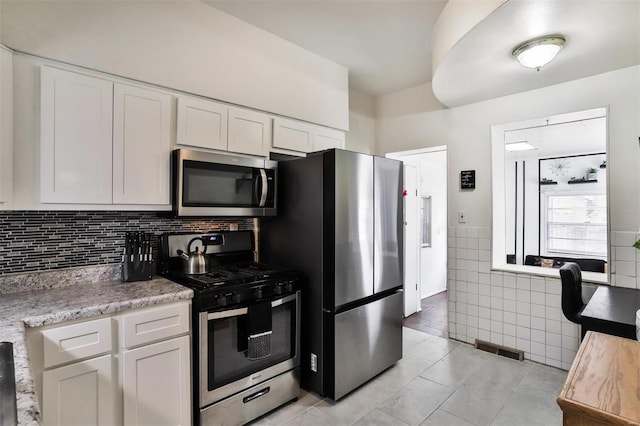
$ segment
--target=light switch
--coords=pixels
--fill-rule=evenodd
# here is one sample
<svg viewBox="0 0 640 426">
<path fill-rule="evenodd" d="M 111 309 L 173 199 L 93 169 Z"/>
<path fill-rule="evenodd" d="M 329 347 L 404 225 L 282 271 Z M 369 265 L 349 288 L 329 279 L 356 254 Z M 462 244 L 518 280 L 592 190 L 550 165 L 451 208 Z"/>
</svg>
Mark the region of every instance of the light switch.
<svg viewBox="0 0 640 426">
<path fill-rule="evenodd" d="M 464 211 L 459 211 L 458 214 L 458 223 L 465 223 L 466 221 L 466 215 Z"/>
</svg>

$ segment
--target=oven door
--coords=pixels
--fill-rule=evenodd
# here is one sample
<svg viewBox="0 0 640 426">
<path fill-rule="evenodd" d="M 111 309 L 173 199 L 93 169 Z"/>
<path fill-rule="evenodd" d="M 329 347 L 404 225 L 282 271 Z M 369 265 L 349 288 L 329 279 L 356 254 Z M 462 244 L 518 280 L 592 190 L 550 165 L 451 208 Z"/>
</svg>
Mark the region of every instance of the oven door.
<svg viewBox="0 0 640 426">
<path fill-rule="evenodd" d="M 246 333 L 244 329 L 248 312 L 247 307 L 221 311 L 200 313 L 200 408 L 204 407 L 249 387 L 299 366 L 299 348 L 300 332 L 299 327 L 300 309 L 299 291 L 271 301 L 272 330 L 271 341 L 271 356 L 252 360 L 247 357 Z"/>
</svg>

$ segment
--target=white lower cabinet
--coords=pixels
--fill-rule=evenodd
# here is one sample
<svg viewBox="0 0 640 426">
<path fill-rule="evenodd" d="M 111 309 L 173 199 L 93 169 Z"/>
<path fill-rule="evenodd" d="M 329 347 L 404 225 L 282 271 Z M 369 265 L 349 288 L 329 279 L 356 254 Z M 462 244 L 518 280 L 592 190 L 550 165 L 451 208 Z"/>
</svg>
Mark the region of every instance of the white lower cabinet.
<svg viewBox="0 0 640 426">
<path fill-rule="evenodd" d="M 112 372 L 112 358 L 109 354 L 100 357 L 83 361 L 43 372 L 43 396 L 42 400 L 43 420 L 44 425 L 58 425 L 62 426 L 83 425 L 113 425 L 115 412 L 114 383 Z"/>
<path fill-rule="evenodd" d="M 125 425 L 189 425 L 191 421 L 190 381 L 189 354 L 190 341 L 189 336 L 181 337 L 125 351 L 122 356 L 123 386 L 123 412 Z"/>
<path fill-rule="evenodd" d="M 178 425 L 187 426 L 191 424 L 191 360 L 190 337 L 190 303 L 185 301 L 144 308 L 80 322 L 28 330 L 29 351 L 37 388 L 41 393 L 43 425 Z"/>
</svg>

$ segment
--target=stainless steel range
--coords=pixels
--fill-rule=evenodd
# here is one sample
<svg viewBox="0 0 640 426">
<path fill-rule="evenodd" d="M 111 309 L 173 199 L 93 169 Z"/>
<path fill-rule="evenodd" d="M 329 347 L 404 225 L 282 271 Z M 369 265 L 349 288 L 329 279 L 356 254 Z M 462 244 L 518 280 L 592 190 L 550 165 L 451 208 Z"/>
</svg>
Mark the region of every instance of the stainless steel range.
<svg viewBox="0 0 640 426">
<path fill-rule="evenodd" d="M 250 230 L 201 234 L 163 234 L 160 238 L 160 273 L 170 279 L 193 289 L 193 381 L 194 421 L 203 425 L 230 425 L 246 423 L 297 397 L 299 393 L 300 292 L 298 275 L 290 270 L 254 262 L 254 236 Z"/>
</svg>

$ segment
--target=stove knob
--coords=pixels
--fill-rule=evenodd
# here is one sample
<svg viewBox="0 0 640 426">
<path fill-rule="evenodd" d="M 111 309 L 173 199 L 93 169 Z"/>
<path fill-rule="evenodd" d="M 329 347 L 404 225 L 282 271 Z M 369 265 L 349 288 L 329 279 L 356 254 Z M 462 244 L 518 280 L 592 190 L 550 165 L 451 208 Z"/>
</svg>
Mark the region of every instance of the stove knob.
<svg viewBox="0 0 640 426">
<path fill-rule="evenodd" d="M 217 304 L 220 306 L 225 306 L 227 303 L 227 297 L 223 295 L 224 296 L 220 296 L 217 300 Z"/>
<path fill-rule="evenodd" d="M 263 296 L 263 291 L 261 287 L 258 287 L 254 292 L 254 296 L 257 298 L 262 298 Z"/>
<path fill-rule="evenodd" d="M 293 291 L 293 281 L 288 281 L 286 284 L 286 291 L 289 292 Z"/>
<path fill-rule="evenodd" d="M 232 301 L 235 303 L 240 303 L 242 299 L 241 294 L 234 292 L 232 296 Z"/>
<path fill-rule="evenodd" d="M 282 283 L 278 283 L 275 287 L 274 292 L 279 295 L 283 293 L 284 289 L 283 290 L 284 285 Z"/>
</svg>

